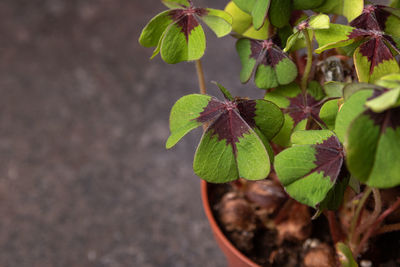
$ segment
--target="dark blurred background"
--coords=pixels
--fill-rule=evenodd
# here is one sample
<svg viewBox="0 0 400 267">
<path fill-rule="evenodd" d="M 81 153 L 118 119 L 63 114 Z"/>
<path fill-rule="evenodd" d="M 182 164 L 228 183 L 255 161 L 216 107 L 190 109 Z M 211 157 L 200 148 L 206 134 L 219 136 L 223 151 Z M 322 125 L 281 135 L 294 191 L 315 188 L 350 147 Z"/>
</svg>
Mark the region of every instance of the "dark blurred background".
<svg viewBox="0 0 400 267">
<path fill-rule="evenodd" d="M 169 133 L 168 126 L 169 110 L 178 98 L 198 90 L 194 64 L 188 62 L 170 66 L 158 58 L 149 61 L 153 49 L 141 48 L 137 41 L 141 30 L 150 18 L 166 8 L 157 0 L 0 0 L 0 263 L 0 267 L 94 266 L 109 267 L 132 266 L 225 266 L 225 259 L 217 247 L 202 209 L 199 188 L 199 179 L 192 172 L 192 158 L 201 133 L 200 129 L 184 138 L 174 149 L 167 151 L 164 146 Z M 210 80 L 219 81 L 238 95 L 262 96 L 262 91 L 251 86 L 241 87 L 238 77 L 240 68 L 232 37 L 218 39 L 207 29 L 208 47 L 203 62 L 210 94 L 219 94 Z M 226 0 L 196 0 L 197 5 L 223 9 Z"/>
</svg>

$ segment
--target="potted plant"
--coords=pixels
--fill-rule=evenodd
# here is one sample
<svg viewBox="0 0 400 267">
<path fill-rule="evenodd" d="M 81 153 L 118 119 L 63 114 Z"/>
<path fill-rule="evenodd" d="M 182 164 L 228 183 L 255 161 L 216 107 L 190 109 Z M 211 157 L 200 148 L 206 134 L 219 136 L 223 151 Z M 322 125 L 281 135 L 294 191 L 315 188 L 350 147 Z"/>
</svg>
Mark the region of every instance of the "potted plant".
<svg viewBox="0 0 400 267">
<path fill-rule="evenodd" d="M 194 172 L 205 181 L 202 185 L 206 211 L 213 226 L 221 225 L 222 230 L 214 230 L 227 255 L 234 251 L 238 261 L 229 259 L 231 266 L 300 266 L 358 266 L 374 266 L 382 263 L 400 265 L 398 253 L 400 222 L 399 208 L 400 204 L 400 70 L 397 57 L 400 53 L 400 1 L 394 0 L 387 6 L 367 4 L 362 0 L 235 0 L 228 3 L 225 10 L 197 7 L 189 0 L 162 0 L 169 9 L 154 17 L 143 29 L 139 42 L 146 47 L 155 47 L 153 57 L 159 54 L 165 62 L 172 64 L 184 61 L 195 61 L 201 94 L 189 94 L 179 99 L 172 108 L 170 118 L 170 135 L 166 143 L 166 148 L 172 148 L 185 134 L 202 125 L 204 132 L 196 151 L 193 164 Z M 221 97 L 207 96 L 201 61 L 207 43 L 202 26 L 207 26 L 219 37 L 230 35 L 235 38 L 238 62 L 243 67 L 237 79 L 244 84 L 253 79 L 256 87 L 265 90 L 265 98 L 253 100 L 243 97 L 234 97 L 223 85 L 216 83 L 221 92 Z M 254 258 L 250 259 L 237 252 L 237 249 Z M 264 246 L 255 248 L 256 243 Z M 230 241 L 238 247 L 233 248 Z"/>
</svg>

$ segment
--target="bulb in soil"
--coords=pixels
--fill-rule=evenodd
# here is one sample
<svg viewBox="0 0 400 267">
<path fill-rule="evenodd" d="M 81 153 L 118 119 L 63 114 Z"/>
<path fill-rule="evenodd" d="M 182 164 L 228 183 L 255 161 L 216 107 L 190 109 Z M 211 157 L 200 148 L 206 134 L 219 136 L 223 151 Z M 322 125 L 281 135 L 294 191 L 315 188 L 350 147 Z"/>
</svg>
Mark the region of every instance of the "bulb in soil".
<svg viewBox="0 0 400 267">
<path fill-rule="evenodd" d="M 303 259 L 303 266 L 306 267 L 334 267 L 336 266 L 334 253 L 332 249 L 328 244 L 324 243 L 320 243 L 314 247 L 310 248 L 306 253 Z"/>
<path fill-rule="evenodd" d="M 256 220 L 254 212 L 249 202 L 243 197 L 238 193 L 234 192 L 230 192 L 225 195 L 222 199 L 220 203 L 217 208 L 219 214 L 219 218 L 221 222 L 224 226 L 226 231 L 251 231 L 255 230 L 256 226 Z"/>
<path fill-rule="evenodd" d="M 252 182 L 248 183 L 245 193 L 246 197 L 252 202 L 260 208 L 264 209 L 268 214 L 271 214 L 277 211 L 277 210 L 287 198 L 287 197 L 281 186 L 275 182 L 271 180 L 262 180 L 260 181 Z"/>
<path fill-rule="evenodd" d="M 295 202 L 289 209 L 288 215 L 287 219 L 283 221 L 276 225 L 276 227 L 278 234 L 278 239 L 277 241 L 279 245 L 285 240 L 296 242 L 301 242 L 305 240 L 310 237 L 311 233 L 311 215 L 308 207 L 302 204 Z"/>
</svg>

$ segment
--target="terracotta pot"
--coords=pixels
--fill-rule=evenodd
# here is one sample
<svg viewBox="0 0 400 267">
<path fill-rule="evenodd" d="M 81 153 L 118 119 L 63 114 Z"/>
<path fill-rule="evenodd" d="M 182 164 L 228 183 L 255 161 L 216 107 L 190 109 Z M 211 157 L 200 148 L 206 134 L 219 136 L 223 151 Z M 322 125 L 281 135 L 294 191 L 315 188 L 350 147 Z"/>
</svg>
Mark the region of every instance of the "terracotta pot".
<svg viewBox="0 0 400 267">
<path fill-rule="evenodd" d="M 256 267 L 261 267 L 252 261 L 238 250 L 226 237 L 219 227 L 214 217 L 209 203 L 208 192 L 208 185 L 206 181 L 201 181 L 201 193 L 204 210 L 212 229 L 215 238 L 219 246 L 225 255 L 228 263 L 228 267 L 249 267 L 247 266 Z"/>
</svg>

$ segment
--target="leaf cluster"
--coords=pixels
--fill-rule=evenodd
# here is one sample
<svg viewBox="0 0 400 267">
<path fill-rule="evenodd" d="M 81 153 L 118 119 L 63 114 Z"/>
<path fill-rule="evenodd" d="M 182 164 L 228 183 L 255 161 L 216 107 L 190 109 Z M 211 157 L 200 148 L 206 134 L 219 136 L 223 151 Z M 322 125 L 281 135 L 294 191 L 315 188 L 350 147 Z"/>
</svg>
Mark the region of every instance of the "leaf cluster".
<svg viewBox="0 0 400 267">
<path fill-rule="evenodd" d="M 166 146 L 171 149 L 185 134 L 204 124 L 205 129 L 194 158 L 193 168 L 197 175 L 210 182 L 221 183 L 243 178 L 250 180 L 265 179 L 273 168 L 288 194 L 298 201 L 321 210 L 339 208 L 344 192 L 349 185 L 362 184 L 377 188 L 388 188 L 400 185 L 400 70 L 397 57 L 400 52 L 400 18 L 399 1 L 393 1 L 393 6 L 367 5 L 361 0 L 234 0 L 228 3 L 224 11 L 215 9 L 195 7 L 189 0 L 169 0 L 164 2 L 170 9 L 159 14 L 146 25 L 138 41 L 145 47 L 156 47 L 153 56 L 159 53 L 167 63 L 198 60 L 203 56 L 206 45 L 201 23 L 205 24 L 220 37 L 230 34 L 236 39 L 236 48 L 242 68 L 238 80 L 243 83 L 249 82 L 253 76 L 255 86 L 265 90 L 265 98 L 255 100 L 239 97 L 232 97 L 229 91 L 218 84 L 224 100 L 209 95 L 191 94 L 180 98 L 172 108 L 170 118 L 170 135 Z M 348 23 L 338 24 L 333 20 L 342 15 Z"/>
</svg>

